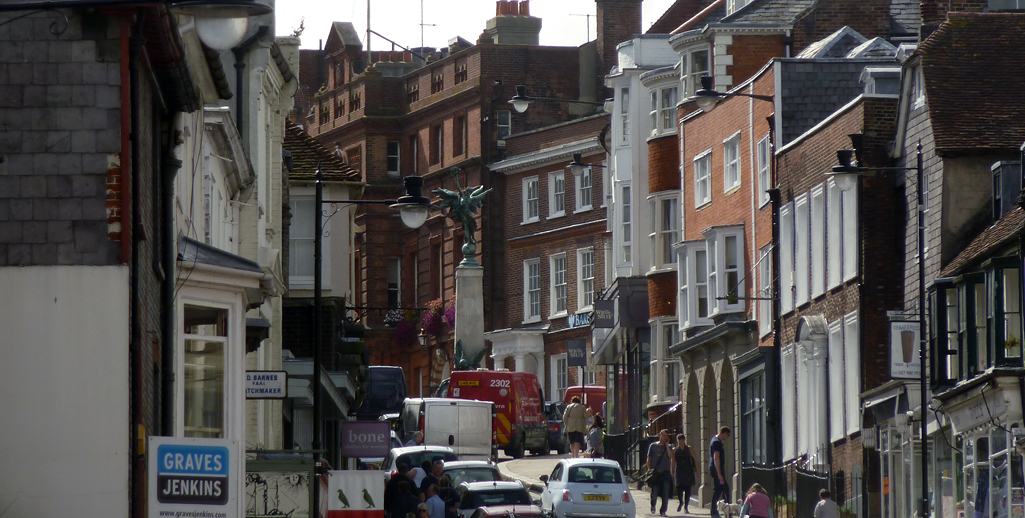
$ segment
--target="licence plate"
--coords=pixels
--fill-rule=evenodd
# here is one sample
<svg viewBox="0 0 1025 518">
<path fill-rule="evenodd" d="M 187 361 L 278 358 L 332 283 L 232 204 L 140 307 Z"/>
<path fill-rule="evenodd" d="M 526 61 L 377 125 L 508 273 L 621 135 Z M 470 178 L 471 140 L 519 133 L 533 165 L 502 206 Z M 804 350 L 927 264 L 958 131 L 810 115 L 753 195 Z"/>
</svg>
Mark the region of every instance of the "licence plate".
<svg viewBox="0 0 1025 518">
<path fill-rule="evenodd" d="M 609 502 L 611 497 L 607 494 L 583 494 L 583 501 Z"/>
</svg>

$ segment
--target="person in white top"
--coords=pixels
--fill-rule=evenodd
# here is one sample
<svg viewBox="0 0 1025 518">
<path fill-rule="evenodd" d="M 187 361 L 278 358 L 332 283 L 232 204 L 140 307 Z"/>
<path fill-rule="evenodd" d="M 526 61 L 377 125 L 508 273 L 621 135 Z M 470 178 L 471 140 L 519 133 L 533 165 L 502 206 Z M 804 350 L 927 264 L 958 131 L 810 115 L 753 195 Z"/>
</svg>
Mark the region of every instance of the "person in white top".
<svg viewBox="0 0 1025 518">
<path fill-rule="evenodd" d="M 814 509 L 813 516 L 815 518 L 840 518 L 840 515 L 838 506 L 831 498 L 831 494 L 828 489 L 823 489 L 819 491 L 820 500 L 816 505 Z"/>
</svg>

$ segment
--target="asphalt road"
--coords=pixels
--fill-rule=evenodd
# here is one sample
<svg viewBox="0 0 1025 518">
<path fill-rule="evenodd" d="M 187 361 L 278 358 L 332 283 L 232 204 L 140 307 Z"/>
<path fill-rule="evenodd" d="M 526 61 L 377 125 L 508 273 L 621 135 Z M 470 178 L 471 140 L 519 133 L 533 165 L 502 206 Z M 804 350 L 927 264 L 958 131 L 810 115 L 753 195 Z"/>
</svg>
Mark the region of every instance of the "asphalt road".
<svg viewBox="0 0 1025 518">
<path fill-rule="evenodd" d="M 514 459 L 500 455 L 498 461 L 498 466 L 501 472 L 509 478 L 523 481 L 530 485 L 533 492 L 539 493 L 544 486 L 539 477 L 544 474 L 550 474 L 560 458 L 568 458 L 570 454 L 562 455 L 553 454 L 540 456 L 528 455 L 521 459 Z M 642 517 L 650 517 L 650 489 L 638 490 L 636 484 L 631 484 L 631 492 L 636 504 L 637 516 Z M 698 507 L 696 500 L 689 505 L 691 513 L 676 512 L 678 502 L 674 496 L 670 501 L 667 514 L 671 517 L 680 516 L 707 517 L 709 513 L 708 509 Z"/>
</svg>

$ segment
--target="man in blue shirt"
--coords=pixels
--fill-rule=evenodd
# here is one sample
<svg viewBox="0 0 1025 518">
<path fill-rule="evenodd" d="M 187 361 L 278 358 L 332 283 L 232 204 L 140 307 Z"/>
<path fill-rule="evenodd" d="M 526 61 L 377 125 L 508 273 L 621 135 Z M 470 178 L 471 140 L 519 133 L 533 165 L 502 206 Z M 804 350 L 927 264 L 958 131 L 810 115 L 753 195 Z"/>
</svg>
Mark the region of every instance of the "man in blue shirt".
<svg viewBox="0 0 1025 518">
<path fill-rule="evenodd" d="M 428 508 L 429 518 L 445 518 L 445 504 L 438 494 L 441 490 L 437 484 L 432 484 L 427 489 L 427 496 L 426 503 Z"/>
<path fill-rule="evenodd" d="M 723 441 L 729 438 L 731 434 L 730 428 L 723 426 L 718 434 L 711 439 L 709 450 L 710 457 L 709 462 L 709 473 L 713 483 L 713 489 L 711 499 L 710 515 L 714 518 L 719 518 L 718 501 L 721 499 L 729 503 L 730 499 L 728 486 L 726 482 L 727 477 L 724 471 L 725 463 L 725 449 Z"/>
</svg>

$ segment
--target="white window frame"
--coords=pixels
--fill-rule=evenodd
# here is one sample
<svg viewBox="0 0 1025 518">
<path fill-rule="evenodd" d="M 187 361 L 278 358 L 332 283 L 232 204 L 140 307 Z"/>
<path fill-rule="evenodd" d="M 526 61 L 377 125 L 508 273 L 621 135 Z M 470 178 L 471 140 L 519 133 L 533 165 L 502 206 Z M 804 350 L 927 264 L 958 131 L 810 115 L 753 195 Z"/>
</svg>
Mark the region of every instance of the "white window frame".
<svg viewBox="0 0 1025 518">
<path fill-rule="evenodd" d="M 842 207 L 842 228 L 843 242 L 842 246 L 844 255 L 843 262 L 843 278 L 845 282 L 855 278 L 858 274 L 859 255 L 858 236 L 859 213 L 858 208 L 858 189 L 854 188 L 847 191 L 841 191 Z"/>
<path fill-rule="evenodd" d="M 860 359 L 861 342 L 860 337 L 860 326 L 859 311 L 854 311 L 844 316 L 844 321 L 845 383 L 847 414 L 847 435 L 852 435 L 860 430 L 860 406 L 862 369 Z"/>
<path fill-rule="evenodd" d="M 292 212 L 289 235 L 289 287 L 298 289 L 312 288 L 315 279 L 313 252 L 315 237 L 315 224 L 312 219 L 318 212 L 315 207 L 315 198 L 306 196 L 299 196 L 293 193 L 291 198 Z M 322 238 L 323 248 L 329 249 L 330 235 L 326 235 Z M 309 275 L 299 275 L 299 268 L 302 263 L 309 270 Z M 324 257 L 321 265 L 325 268 L 328 263 L 329 257 Z M 300 210 L 300 205 L 305 206 L 305 209 Z M 326 267 L 323 271 L 329 271 Z"/>
<path fill-rule="evenodd" d="M 710 48 L 706 43 L 697 47 L 686 49 L 681 52 L 681 82 L 683 86 L 681 99 L 690 99 L 700 87 L 700 78 L 705 75 L 711 75 L 712 71 L 711 66 L 711 59 L 712 53 Z M 696 67 L 695 62 L 698 55 L 704 54 L 703 63 L 703 67 Z"/>
<path fill-rule="evenodd" d="M 698 208 L 711 202 L 711 156 L 712 150 L 708 149 L 694 157 L 693 161 L 694 167 L 694 182 L 695 208 Z"/>
<path fill-rule="evenodd" d="M 772 309 L 772 245 L 768 245 L 760 250 L 758 266 L 758 275 L 759 287 L 758 296 L 760 299 L 758 302 L 758 312 L 760 335 L 764 337 L 772 331 L 773 316 Z"/>
<path fill-rule="evenodd" d="M 745 308 L 746 287 L 745 274 L 744 234 L 742 226 L 730 226 L 713 228 L 705 232 L 709 279 L 710 315 L 744 312 Z M 732 258 L 728 257 L 728 245 L 732 241 L 734 246 Z M 732 303 L 728 297 L 731 289 L 735 290 L 736 298 Z"/>
<path fill-rule="evenodd" d="M 809 234 L 810 210 L 808 196 L 807 192 L 795 198 L 795 226 L 794 230 L 795 242 L 794 287 L 795 303 L 797 307 L 810 301 L 809 294 L 810 243 Z"/>
<path fill-rule="evenodd" d="M 593 247 L 577 249 L 577 313 L 584 313 L 592 310 L 595 293 L 595 252 Z"/>
<path fill-rule="evenodd" d="M 554 254 L 549 257 L 550 267 L 549 273 L 550 277 L 550 310 L 551 314 L 549 318 L 556 318 L 563 317 L 568 315 L 568 287 L 569 267 L 567 254 L 563 251 L 562 253 Z"/>
<path fill-rule="evenodd" d="M 402 289 L 402 257 L 392 256 L 387 258 L 388 265 L 387 276 L 389 307 L 391 309 L 401 308 L 403 306 Z M 395 294 L 395 305 L 391 305 L 391 295 L 393 291 Z"/>
<path fill-rule="evenodd" d="M 681 280 L 680 285 L 681 310 L 679 317 L 682 329 L 689 329 L 694 327 L 711 325 L 711 319 L 714 303 L 713 290 L 709 287 L 708 270 L 708 253 L 706 240 L 686 241 L 678 250 L 678 255 L 680 262 L 679 276 Z M 701 291 L 704 291 L 706 314 L 701 316 L 699 306 Z"/>
<path fill-rule="evenodd" d="M 845 394 L 844 341 L 843 324 L 842 319 L 829 323 L 827 335 L 827 364 L 829 384 L 829 410 L 830 440 L 835 442 L 844 438 L 846 430 L 845 418 L 846 414 L 844 406 L 847 400 Z"/>
<path fill-rule="evenodd" d="M 496 129 L 498 142 L 504 143 L 504 139 L 510 135 L 512 127 L 511 116 L 511 110 L 497 110 L 496 117 Z"/>
<path fill-rule="evenodd" d="M 911 91 L 912 109 L 917 109 L 922 108 L 925 104 L 924 80 L 923 76 L 922 65 L 917 65 L 912 72 L 912 86 Z"/>
<path fill-rule="evenodd" d="M 794 212 L 793 201 L 780 208 L 780 288 L 781 312 L 785 314 L 794 310 Z"/>
<path fill-rule="evenodd" d="M 781 352 L 782 362 L 781 370 L 782 386 L 782 405 L 781 414 L 783 444 L 782 451 L 784 462 L 797 457 L 797 414 L 796 410 L 797 388 L 793 380 L 797 379 L 796 366 L 796 346 L 788 343 Z"/>
<path fill-rule="evenodd" d="M 675 270 L 677 266 L 674 245 L 680 240 L 680 203 L 678 191 L 666 191 L 649 196 L 649 238 L 651 258 L 651 270 Z"/>
<path fill-rule="evenodd" d="M 592 210 L 593 206 L 593 176 L 591 167 L 586 167 L 581 169 L 580 174 L 575 174 L 574 179 L 576 195 L 576 207 L 575 212 L 580 212 Z"/>
<path fill-rule="evenodd" d="M 630 122 L 629 109 L 630 93 L 628 87 L 622 87 L 620 90 L 620 117 L 621 121 L 620 128 L 621 137 L 620 142 L 621 147 L 629 146 L 630 142 Z"/>
<path fill-rule="evenodd" d="M 727 0 L 727 16 L 731 14 L 744 7 L 754 0 Z"/>
<path fill-rule="evenodd" d="M 551 389 L 552 401 L 562 402 L 567 388 L 568 388 L 568 353 L 552 354 L 550 358 L 551 372 Z"/>
<path fill-rule="evenodd" d="M 741 132 L 738 131 L 723 141 L 723 166 L 724 192 L 727 193 L 741 186 L 741 155 L 740 151 L 741 137 Z"/>
<path fill-rule="evenodd" d="M 565 174 L 562 170 L 549 173 L 548 182 L 549 211 L 548 216 L 549 219 L 565 216 L 566 212 L 566 189 Z"/>
<path fill-rule="evenodd" d="M 679 329 L 676 321 L 662 318 L 649 320 L 649 326 L 654 333 L 650 365 L 649 402 L 671 402 L 679 398 L 679 381 L 682 365 L 680 361 L 674 360 L 668 349 L 679 340 Z M 670 380 L 668 369 L 675 369 L 675 380 Z"/>
<path fill-rule="evenodd" d="M 539 176 L 526 177 L 522 181 L 522 215 L 523 217 L 522 224 L 536 223 L 540 221 L 540 217 Z"/>
<path fill-rule="evenodd" d="M 771 135 L 767 134 L 757 142 L 757 159 L 758 191 L 756 198 L 760 207 L 768 203 L 770 199 L 768 191 L 771 187 L 771 166 L 772 162 L 770 136 Z"/>
<path fill-rule="evenodd" d="M 826 181 L 826 201 L 827 221 L 826 227 L 827 241 L 826 245 L 827 273 L 827 287 L 831 289 L 840 285 L 843 281 L 843 255 L 842 245 L 843 241 L 842 230 L 842 201 L 841 191 L 832 178 Z"/>
<path fill-rule="evenodd" d="M 810 249 L 811 297 L 815 298 L 825 293 L 825 220 L 826 216 L 825 209 L 825 184 L 820 184 L 812 189 L 810 193 Z"/>
<path fill-rule="evenodd" d="M 390 176 L 399 176 L 401 169 L 401 144 L 399 140 L 388 140 L 386 144 L 386 164 L 387 174 Z M 391 162 L 393 159 L 395 165 L 394 170 L 391 166 Z"/>
<path fill-rule="evenodd" d="M 523 271 L 524 281 L 523 285 L 524 307 L 524 323 L 541 322 L 541 284 L 540 261 L 539 257 L 523 261 Z M 532 300 L 536 295 L 536 303 Z"/>
<path fill-rule="evenodd" d="M 690 285 L 691 279 L 688 267 L 690 259 L 689 251 L 691 246 L 686 243 L 681 243 L 676 248 L 678 268 L 677 266 L 678 276 L 677 311 L 677 316 L 680 329 L 684 330 L 689 328 L 691 319 L 690 308 Z"/>
<path fill-rule="evenodd" d="M 650 108 L 649 112 L 652 136 L 667 134 L 671 134 L 676 132 L 676 119 L 677 87 L 675 86 L 667 86 L 655 87 L 649 90 L 650 100 Z"/>
<path fill-rule="evenodd" d="M 632 246 L 633 223 L 632 212 L 632 190 L 631 185 L 627 183 L 620 186 L 621 199 L 619 204 L 622 209 L 619 213 L 620 223 L 620 234 L 622 237 L 622 243 L 620 253 L 620 258 L 621 264 L 626 265 L 632 264 L 633 251 Z"/>
</svg>

